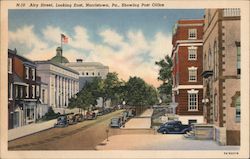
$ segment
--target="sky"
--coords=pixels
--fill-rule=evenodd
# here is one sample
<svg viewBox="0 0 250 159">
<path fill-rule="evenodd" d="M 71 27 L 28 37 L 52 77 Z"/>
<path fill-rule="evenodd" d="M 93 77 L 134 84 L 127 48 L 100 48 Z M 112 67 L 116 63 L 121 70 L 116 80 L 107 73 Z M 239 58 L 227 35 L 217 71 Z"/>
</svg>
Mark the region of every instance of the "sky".
<svg viewBox="0 0 250 159">
<path fill-rule="evenodd" d="M 157 80 L 159 67 L 155 65 L 155 61 L 158 61 L 168 54 L 171 55 L 172 46 L 171 42 L 172 38 L 172 28 L 178 19 L 202 19 L 204 14 L 204 9 L 125 9 L 85 9 L 79 10 L 75 9 L 63 10 L 18 10 L 9 10 L 9 40 L 8 38 L 9 49 L 17 48 L 17 53 L 31 60 L 47 60 L 56 55 L 56 48 L 61 45 L 61 33 L 68 37 L 68 43 L 63 45 L 63 54 L 69 61 L 73 62 L 77 59 L 80 58 L 86 61 L 100 62 L 105 65 L 109 66 L 110 72 L 117 72 L 120 79 L 126 80 L 131 76 L 137 76 L 142 78 L 149 84 L 158 87 L 161 82 Z"/>
</svg>

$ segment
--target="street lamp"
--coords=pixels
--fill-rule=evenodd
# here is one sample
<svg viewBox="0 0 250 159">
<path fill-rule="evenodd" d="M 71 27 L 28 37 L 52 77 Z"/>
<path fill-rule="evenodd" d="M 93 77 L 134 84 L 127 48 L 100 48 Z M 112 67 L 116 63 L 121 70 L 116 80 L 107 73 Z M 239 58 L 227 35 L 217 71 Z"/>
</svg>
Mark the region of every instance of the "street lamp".
<svg viewBox="0 0 250 159">
<path fill-rule="evenodd" d="M 122 103 L 123 105 L 123 109 L 125 106 L 126 102 L 124 101 Z"/>
<path fill-rule="evenodd" d="M 109 141 L 108 136 L 109 138 L 109 133 L 108 135 L 109 131 L 109 128 L 106 129 L 107 137 L 107 141 Z"/>
</svg>

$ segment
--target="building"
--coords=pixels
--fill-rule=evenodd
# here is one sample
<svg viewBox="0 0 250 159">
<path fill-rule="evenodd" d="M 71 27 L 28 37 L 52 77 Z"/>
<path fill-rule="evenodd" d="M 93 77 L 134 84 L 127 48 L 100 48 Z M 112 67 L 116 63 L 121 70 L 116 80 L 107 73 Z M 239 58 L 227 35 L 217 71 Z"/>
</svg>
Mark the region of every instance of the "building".
<svg viewBox="0 0 250 159">
<path fill-rule="evenodd" d="M 203 58 L 203 39 L 202 41 L 203 34 L 203 30 L 204 20 L 200 19 L 196 19 L 192 20 L 179 20 L 175 25 L 173 29 L 172 43 L 173 47 L 171 56 L 173 61 L 172 73 L 173 79 L 173 87 L 172 92 L 173 96 L 173 103 L 176 103 L 176 109 L 175 111 L 180 121 L 181 121 L 185 124 L 196 123 L 203 123 L 203 108 L 202 104 L 203 86 L 203 80 L 201 75 L 203 68 L 202 64 Z"/>
<path fill-rule="evenodd" d="M 241 72 L 240 63 L 240 9 L 232 9 L 205 9 L 205 20 L 203 42 L 204 40 L 203 51 L 203 72 L 202 74 L 204 78 L 203 83 L 204 89 L 203 93 L 204 115 L 205 122 L 214 125 L 215 132 L 214 139 L 219 143 L 226 145 L 240 145 L 240 75 Z"/>
<path fill-rule="evenodd" d="M 37 89 L 39 89 L 39 85 L 37 82 L 37 78 L 36 67 L 35 63 L 26 58 L 23 57 L 17 54 L 17 51 L 8 49 L 8 115 L 9 119 L 8 126 L 9 129 L 15 128 L 35 122 L 37 118 L 37 103 L 39 103 L 39 91 L 37 94 Z"/>
<path fill-rule="evenodd" d="M 104 65 L 99 62 L 83 62 L 83 60 L 81 59 L 77 59 L 76 62 L 74 62 L 64 63 L 64 65 L 78 72 L 79 74 L 79 90 L 81 90 L 87 82 L 91 82 L 95 77 L 99 77 L 103 79 L 105 79 L 109 71 L 109 67 Z M 97 99 L 97 103 L 96 107 L 101 107 L 103 102 L 102 103 L 102 98 Z M 110 100 L 108 100 L 108 101 L 104 103 L 106 107 L 110 106 Z"/>
<path fill-rule="evenodd" d="M 72 69 L 77 71 L 79 74 L 79 89 L 81 90 L 84 86 L 87 81 L 91 81 L 94 77 L 99 77 L 103 79 L 105 79 L 109 71 L 109 67 L 102 64 L 98 62 L 83 62 L 83 60 L 81 59 L 77 59 L 76 62 L 73 62 L 65 63 L 65 66 L 72 68 Z"/>
<path fill-rule="evenodd" d="M 37 77 L 37 86 L 36 90 L 37 94 L 36 92 L 37 97 L 39 100 L 39 102 L 37 104 L 37 115 L 36 113 L 37 119 L 38 119 L 44 116 L 48 111 L 49 106 L 48 105 L 48 84 L 46 83 L 41 82 L 41 78 L 39 77 Z"/>
<path fill-rule="evenodd" d="M 76 94 L 79 90 L 79 73 L 76 71 L 59 63 L 49 60 L 47 61 L 37 61 L 35 62 L 37 66 L 37 74 L 41 77 L 41 81 L 42 83 L 46 83 L 48 85 L 43 85 L 42 89 L 43 88 L 47 87 L 48 91 L 48 99 L 45 95 L 43 99 L 43 92 L 42 95 L 42 99 L 47 100 L 48 104 L 52 107 L 55 112 L 58 112 L 62 114 L 66 113 L 71 112 L 71 111 L 67 109 L 69 103 L 69 99 Z"/>
</svg>

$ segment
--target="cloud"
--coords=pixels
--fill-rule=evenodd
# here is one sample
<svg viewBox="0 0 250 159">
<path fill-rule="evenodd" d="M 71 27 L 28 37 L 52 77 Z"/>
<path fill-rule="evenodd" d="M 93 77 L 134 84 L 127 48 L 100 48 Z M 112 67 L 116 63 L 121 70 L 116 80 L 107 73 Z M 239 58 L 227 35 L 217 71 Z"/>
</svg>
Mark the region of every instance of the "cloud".
<svg viewBox="0 0 250 159">
<path fill-rule="evenodd" d="M 81 26 L 77 26 L 75 27 L 74 28 L 74 36 L 70 40 L 69 45 L 75 48 L 89 50 L 93 50 L 95 46 L 95 44 L 91 42 L 90 42 L 88 33 L 86 29 L 87 28 L 85 28 Z"/>
<path fill-rule="evenodd" d="M 61 34 L 65 34 L 67 35 L 66 33 L 61 30 L 61 28 L 54 26 L 48 25 L 50 26 L 46 26 L 46 28 L 42 31 L 44 38 L 45 39 L 50 42 L 53 42 L 59 44 L 61 43 Z"/>
<path fill-rule="evenodd" d="M 97 34 L 102 38 L 97 42 L 91 41 L 88 30 L 83 26 L 75 26 L 72 31 L 73 34 L 70 35 L 60 28 L 55 26 L 47 26 L 42 31 L 44 37 L 39 37 L 34 33 L 33 26 L 27 26 L 10 33 L 10 42 L 18 42 L 31 49 L 25 56 L 33 60 L 47 60 L 51 58 L 56 54 L 55 50 L 61 38 L 58 38 L 58 34 L 65 33 L 69 38 L 69 42 L 64 51 L 63 55 L 71 61 L 74 61 L 78 58 L 82 58 L 86 61 L 94 61 L 103 63 L 105 65 L 109 66 L 111 72 L 116 71 L 121 79 L 127 80 L 131 76 L 138 76 L 144 79 L 148 83 L 157 87 L 160 83 L 157 79 L 159 69 L 154 63 L 165 56 L 171 53 L 171 38 L 172 37 L 160 32 L 156 33 L 152 38 L 146 38 L 144 34 L 141 30 L 129 30 L 123 34 L 117 32 L 111 28 L 103 30 Z M 28 36 L 32 38 L 23 38 Z"/>
<path fill-rule="evenodd" d="M 40 48 L 40 49 L 48 47 L 47 46 L 47 44 L 40 39 L 39 36 L 36 35 L 33 30 L 34 26 L 32 25 L 28 26 L 24 26 L 20 28 L 15 31 L 9 31 L 9 44 L 14 43 L 19 43 L 20 45 L 24 45 L 29 49 Z"/>
<path fill-rule="evenodd" d="M 99 35 L 103 38 L 103 42 L 111 46 L 117 47 L 115 46 L 121 47 L 125 45 L 126 44 L 122 41 L 124 40 L 123 36 L 120 35 L 115 31 L 111 29 L 106 29 L 99 33 Z"/>
</svg>

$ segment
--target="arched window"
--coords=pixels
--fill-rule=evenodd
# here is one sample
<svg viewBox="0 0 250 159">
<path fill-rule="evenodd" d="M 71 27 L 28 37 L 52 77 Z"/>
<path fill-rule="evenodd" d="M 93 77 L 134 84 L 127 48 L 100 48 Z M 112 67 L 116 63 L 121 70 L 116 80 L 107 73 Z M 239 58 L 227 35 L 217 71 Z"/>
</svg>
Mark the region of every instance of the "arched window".
<svg viewBox="0 0 250 159">
<path fill-rule="evenodd" d="M 219 71 L 218 66 L 218 54 L 217 43 L 215 40 L 214 45 L 214 70 L 213 68 L 214 75 L 214 79 L 217 78 L 218 74 L 218 69 Z"/>
<path fill-rule="evenodd" d="M 236 99 L 235 104 L 235 111 L 236 109 L 235 114 L 235 118 L 236 122 L 240 122 L 241 115 L 241 111 L 240 106 L 241 105 L 240 101 L 240 97 L 239 95 Z"/>
</svg>

